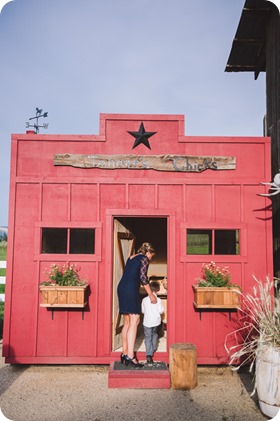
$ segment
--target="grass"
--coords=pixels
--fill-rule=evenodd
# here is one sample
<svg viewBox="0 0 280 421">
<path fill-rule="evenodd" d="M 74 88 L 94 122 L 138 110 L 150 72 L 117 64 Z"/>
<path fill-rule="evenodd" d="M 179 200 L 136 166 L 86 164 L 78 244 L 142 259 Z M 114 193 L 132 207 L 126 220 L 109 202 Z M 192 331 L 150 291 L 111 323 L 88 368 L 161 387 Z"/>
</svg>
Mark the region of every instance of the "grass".
<svg viewBox="0 0 280 421">
<path fill-rule="evenodd" d="M 187 254 L 202 255 L 209 255 L 209 249 L 208 245 L 198 245 L 194 246 L 189 246 L 187 250 Z"/>
<path fill-rule="evenodd" d="M 0 260 L 4 261 L 6 260 L 7 250 L 7 242 L 3 241 L 4 242 L 0 242 Z"/>
</svg>

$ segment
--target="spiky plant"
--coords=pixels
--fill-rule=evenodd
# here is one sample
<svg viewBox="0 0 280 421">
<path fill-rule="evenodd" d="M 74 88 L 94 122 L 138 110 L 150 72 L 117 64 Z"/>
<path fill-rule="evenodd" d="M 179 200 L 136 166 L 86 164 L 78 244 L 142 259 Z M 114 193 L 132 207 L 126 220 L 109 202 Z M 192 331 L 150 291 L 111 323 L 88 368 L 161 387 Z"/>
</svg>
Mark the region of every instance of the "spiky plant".
<svg viewBox="0 0 280 421">
<path fill-rule="evenodd" d="M 280 349 L 280 291 L 277 287 L 280 279 L 271 280 L 267 277 L 264 283 L 254 276 L 256 283 L 252 293 L 241 294 L 243 298 L 240 310 L 242 316 L 239 320 L 240 327 L 226 336 L 225 347 L 230 356 L 230 360 L 229 364 L 235 369 L 239 369 L 243 365 L 250 363 L 250 372 L 254 364 L 257 352 L 265 345 L 271 346 Z M 231 346 L 226 345 L 233 341 L 236 343 Z"/>
</svg>

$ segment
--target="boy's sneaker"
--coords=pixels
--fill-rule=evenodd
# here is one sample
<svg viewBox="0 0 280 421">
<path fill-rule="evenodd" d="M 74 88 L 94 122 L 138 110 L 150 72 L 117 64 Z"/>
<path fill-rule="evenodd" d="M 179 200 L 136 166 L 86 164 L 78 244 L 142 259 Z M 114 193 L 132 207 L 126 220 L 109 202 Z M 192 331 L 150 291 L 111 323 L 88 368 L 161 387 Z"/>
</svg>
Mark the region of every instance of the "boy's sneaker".
<svg viewBox="0 0 280 421">
<path fill-rule="evenodd" d="M 152 364 L 153 362 L 153 360 L 151 356 L 149 355 L 147 355 L 146 360 L 148 364 Z"/>
</svg>

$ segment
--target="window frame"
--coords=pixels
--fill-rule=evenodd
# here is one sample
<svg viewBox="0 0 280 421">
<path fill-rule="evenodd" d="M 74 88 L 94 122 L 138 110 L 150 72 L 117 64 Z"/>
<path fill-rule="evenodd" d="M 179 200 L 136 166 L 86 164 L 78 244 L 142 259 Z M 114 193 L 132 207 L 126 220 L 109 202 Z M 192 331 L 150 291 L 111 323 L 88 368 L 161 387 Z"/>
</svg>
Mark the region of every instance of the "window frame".
<svg viewBox="0 0 280 421">
<path fill-rule="evenodd" d="M 199 224 L 181 223 L 181 230 L 180 261 L 183 262 L 205 262 L 205 263 L 213 261 L 218 262 L 247 262 L 247 224 L 243 223 L 227 224 L 216 223 L 210 224 Z M 214 254 L 214 247 L 212 247 L 212 254 L 188 254 L 186 249 L 187 245 L 187 229 L 202 230 L 211 230 L 212 232 L 216 230 L 239 230 L 239 247 L 240 253 L 235 255 L 227 254 Z M 214 243 L 214 235 L 212 235 L 212 243 Z"/>
<path fill-rule="evenodd" d="M 35 225 L 35 230 L 34 257 L 34 261 L 48 261 L 53 260 L 58 262 L 63 261 L 101 261 L 101 237 L 102 223 L 94 221 L 84 222 L 53 222 L 46 221 L 42 222 L 37 222 Z M 61 228 L 67 229 L 67 247 L 68 253 L 42 253 L 42 232 L 43 228 Z M 92 229 L 95 231 L 94 248 L 94 254 L 79 254 L 69 253 L 70 249 L 70 229 L 74 229 Z"/>
</svg>

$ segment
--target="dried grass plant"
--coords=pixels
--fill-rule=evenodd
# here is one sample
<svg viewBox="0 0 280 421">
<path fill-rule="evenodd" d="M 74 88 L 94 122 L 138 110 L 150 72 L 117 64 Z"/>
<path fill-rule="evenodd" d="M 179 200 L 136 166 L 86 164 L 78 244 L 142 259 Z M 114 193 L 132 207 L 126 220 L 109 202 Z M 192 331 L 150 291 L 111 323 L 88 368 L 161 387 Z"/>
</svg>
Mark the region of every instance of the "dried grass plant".
<svg viewBox="0 0 280 421">
<path fill-rule="evenodd" d="M 225 340 L 225 348 L 231 358 L 229 364 L 233 369 L 237 370 L 244 365 L 250 364 L 250 371 L 252 370 L 257 353 L 264 345 L 279 348 L 280 352 L 280 300 L 279 279 L 271 280 L 267 277 L 264 283 L 254 276 L 256 284 L 253 288 L 253 292 L 244 294 L 240 292 L 242 296 L 242 307 L 239 309 L 242 315 L 238 322 L 239 327 L 235 331 L 228 334 Z M 228 345 L 230 343 L 234 345 Z"/>
</svg>

